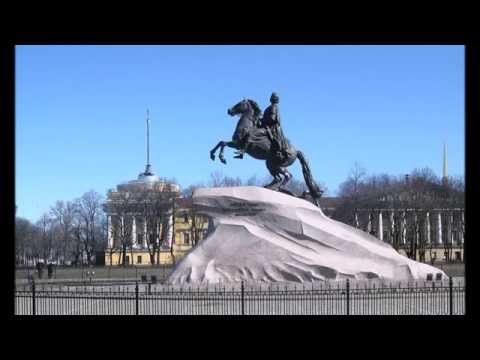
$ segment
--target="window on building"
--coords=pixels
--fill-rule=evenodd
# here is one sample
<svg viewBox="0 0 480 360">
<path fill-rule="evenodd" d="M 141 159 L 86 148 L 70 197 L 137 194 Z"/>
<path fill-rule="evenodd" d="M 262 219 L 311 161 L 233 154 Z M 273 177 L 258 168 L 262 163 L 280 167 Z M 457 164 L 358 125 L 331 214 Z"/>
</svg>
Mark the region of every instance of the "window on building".
<svg viewBox="0 0 480 360">
<path fill-rule="evenodd" d="M 188 223 L 188 214 L 186 213 L 183 214 L 184 220 L 185 221 L 183 222 Z"/>
<path fill-rule="evenodd" d="M 125 255 L 125 263 L 128 264 L 130 263 L 128 254 L 126 257 Z"/>
<path fill-rule="evenodd" d="M 154 243 L 155 241 L 155 235 L 154 233 L 150 233 L 149 236 L 149 241 L 150 243 Z"/>
<path fill-rule="evenodd" d="M 140 256 L 137 256 L 137 264 L 141 264 L 142 262 L 142 256 L 138 255 Z"/>
<path fill-rule="evenodd" d="M 137 244 L 141 244 L 143 240 L 143 234 L 137 234 Z"/>
<path fill-rule="evenodd" d="M 184 244 L 190 244 L 190 234 L 187 232 L 185 232 L 184 235 Z"/>
<path fill-rule="evenodd" d="M 455 259 L 456 261 L 460 261 L 462 260 L 461 257 L 461 253 L 460 251 L 456 251 L 455 254 Z"/>
</svg>

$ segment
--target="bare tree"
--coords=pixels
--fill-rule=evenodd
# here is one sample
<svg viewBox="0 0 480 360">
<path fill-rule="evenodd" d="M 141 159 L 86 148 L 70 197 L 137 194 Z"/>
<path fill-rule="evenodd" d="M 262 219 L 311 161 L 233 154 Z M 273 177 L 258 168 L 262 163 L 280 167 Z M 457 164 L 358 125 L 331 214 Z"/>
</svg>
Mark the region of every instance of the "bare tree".
<svg viewBox="0 0 480 360">
<path fill-rule="evenodd" d="M 84 234 L 82 230 L 83 226 L 83 222 L 80 213 L 80 199 L 76 199 L 74 202 L 74 206 L 75 210 L 71 226 L 72 226 L 71 232 L 73 241 L 72 240 L 72 245 L 70 249 L 72 260 L 72 265 L 77 266 L 83 264 L 83 238 Z"/>
<path fill-rule="evenodd" d="M 72 227 L 73 218 L 76 210 L 74 205 L 70 200 L 65 203 L 62 201 L 57 201 L 50 211 L 53 219 L 55 221 L 59 224 L 62 230 L 63 245 L 62 247 L 63 263 L 67 260 L 70 242 Z"/>
<path fill-rule="evenodd" d="M 45 254 L 45 249 L 44 245 L 49 243 L 42 240 L 48 238 L 46 237 L 42 238 L 42 234 L 41 230 L 37 224 L 41 223 L 34 224 L 29 221 L 29 220 L 21 218 L 15 218 L 15 245 L 16 265 L 27 265 L 37 263 Z"/>
<path fill-rule="evenodd" d="M 207 216 L 201 214 L 198 210 L 197 206 L 192 201 L 192 205 L 188 207 L 184 214 L 185 220 L 190 223 L 189 231 L 191 242 L 194 247 L 203 237 L 203 232 L 209 220 Z M 191 199 L 192 196 L 188 197 Z"/>
<path fill-rule="evenodd" d="M 409 257 L 416 258 L 418 252 L 422 259 L 427 249 L 433 255 L 434 241 L 436 234 L 430 227 L 430 244 L 427 244 L 425 230 L 426 212 L 429 211 L 432 215 L 433 209 L 444 208 L 464 208 L 464 192 L 462 192 L 462 177 L 455 180 L 449 180 L 445 185 L 429 168 L 415 169 L 407 176 L 393 176 L 386 174 L 374 175 L 367 177 L 357 167 L 341 186 L 339 193 L 341 200 L 333 217 L 338 220 L 346 222 L 357 209 L 387 208 L 394 212 L 394 228 L 391 235 L 394 248 L 404 247 Z M 407 244 L 400 244 L 402 227 L 398 225 L 403 221 L 401 215 L 407 208 L 406 235 Z M 452 250 L 452 241 L 442 243 L 446 253 L 449 257 Z M 447 234 L 450 219 L 444 218 L 442 222 L 442 227 Z M 436 219 L 430 219 L 431 224 Z"/>
<path fill-rule="evenodd" d="M 225 176 L 223 181 L 223 185 L 221 186 L 227 187 L 243 186 L 243 183 L 240 177 L 237 176 L 236 178 L 227 176 Z"/>
<path fill-rule="evenodd" d="M 191 197 L 196 189 L 208 187 L 203 183 L 198 183 L 196 184 L 190 185 L 182 190 L 181 195 L 182 193 L 182 197 L 187 198 Z"/>
<path fill-rule="evenodd" d="M 160 252 L 161 246 L 164 241 L 169 229 L 163 228 L 168 226 L 167 216 L 170 216 L 172 208 L 172 200 L 176 195 L 176 193 L 166 191 L 158 192 L 145 189 L 137 194 L 138 198 L 137 199 L 139 205 L 138 209 L 139 213 L 147 223 L 147 229 L 151 230 L 146 234 L 143 235 L 147 237 L 145 240 L 149 254 L 151 264 L 153 265 L 160 262 Z M 162 234 L 157 231 L 162 227 L 163 229 Z"/>
<path fill-rule="evenodd" d="M 245 183 L 245 185 L 250 186 L 262 186 L 267 182 L 260 179 L 258 179 L 256 174 L 247 179 L 247 180 Z"/>
<path fill-rule="evenodd" d="M 226 187 L 241 186 L 242 182 L 241 178 L 237 177 L 235 178 L 227 176 L 225 176 L 220 172 L 218 171 L 210 173 L 210 177 L 209 186 L 214 187 Z"/>
<path fill-rule="evenodd" d="M 42 254 L 41 245 L 41 235 L 42 237 L 41 230 L 37 227 L 39 226 L 33 226 L 29 234 L 29 241 L 30 245 L 28 251 L 29 249 L 29 254 L 28 256 L 33 262 L 35 264 L 40 260 L 41 252 Z"/>
<path fill-rule="evenodd" d="M 37 224 L 41 232 L 41 236 L 38 240 L 42 258 L 46 264 L 48 262 L 51 260 L 53 253 L 55 236 L 54 233 L 54 220 L 45 212 L 41 217 Z"/>
<path fill-rule="evenodd" d="M 356 161 L 351 169 L 346 181 L 340 185 L 339 195 L 343 197 L 356 197 L 360 190 L 362 182 L 366 175 L 366 170 L 361 166 L 359 162 Z"/>
<path fill-rule="evenodd" d="M 223 175 L 221 172 L 217 171 L 210 173 L 210 177 L 209 186 L 212 187 L 219 187 L 223 186 Z"/>
<path fill-rule="evenodd" d="M 118 192 L 110 193 L 109 197 L 110 201 L 106 204 L 109 213 L 115 214 L 116 223 L 115 224 L 115 238 L 119 241 L 121 250 L 120 264 L 124 266 L 128 265 L 126 264 L 127 250 L 132 250 L 132 243 L 131 239 L 132 237 L 132 215 L 137 213 L 138 209 L 138 203 L 131 192 L 127 191 L 120 191 Z"/>
<path fill-rule="evenodd" d="M 27 265 L 32 258 L 31 257 L 33 252 L 32 250 L 34 246 L 34 238 L 36 230 L 35 225 L 31 223 L 28 219 L 20 218 L 17 217 L 15 220 L 15 243 L 16 265 Z"/>
<path fill-rule="evenodd" d="M 89 191 L 82 196 L 77 202 L 78 206 L 77 208 L 81 223 L 81 230 L 84 235 L 80 237 L 81 239 L 82 247 L 87 259 L 88 264 L 92 263 L 95 252 L 98 248 L 100 243 L 103 239 L 99 236 L 102 219 L 104 215 L 102 209 L 102 199 L 101 195 L 94 191 Z"/>
<path fill-rule="evenodd" d="M 306 192 L 308 192 L 308 188 L 305 183 L 305 182 L 293 178 L 288 182 L 284 188 L 294 194 L 302 194 Z"/>
</svg>

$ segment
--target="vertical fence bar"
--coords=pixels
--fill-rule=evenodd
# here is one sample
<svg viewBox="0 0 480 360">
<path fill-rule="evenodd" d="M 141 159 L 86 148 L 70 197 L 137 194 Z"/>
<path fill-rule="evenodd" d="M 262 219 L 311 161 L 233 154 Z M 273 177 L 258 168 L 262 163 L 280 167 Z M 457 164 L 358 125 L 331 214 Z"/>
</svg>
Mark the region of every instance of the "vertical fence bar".
<svg viewBox="0 0 480 360">
<path fill-rule="evenodd" d="M 241 314 L 244 315 L 244 283 L 245 282 L 241 281 Z"/>
<path fill-rule="evenodd" d="M 36 304 L 35 287 L 35 282 L 36 281 L 32 280 L 32 315 L 36 315 Z"/>
<path fill-rule="evenodd" d="M 453 315 L 453 281 L 452 277 L 450 275 L 449 280 L 449 295 L 450 311 L 450 315 Z"/>
<path fill-rule="evenodd" d="M 348 278 L 347 277 L 346 284 L 346 314 L 349 315 L 350 311 L 350 283 Z"/>
<path fill-rule="evenodd" d="M 136 309 L 136 315 L 139 315 L 139 292 L 138 281 L 136 281 L 135 288 L 135 293 Z"/>
</svg>

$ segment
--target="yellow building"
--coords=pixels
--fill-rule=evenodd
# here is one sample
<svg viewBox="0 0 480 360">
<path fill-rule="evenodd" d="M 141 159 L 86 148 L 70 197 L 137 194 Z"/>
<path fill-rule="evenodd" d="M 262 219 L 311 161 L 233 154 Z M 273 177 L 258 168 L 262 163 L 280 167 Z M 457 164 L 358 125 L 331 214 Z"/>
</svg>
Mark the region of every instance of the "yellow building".
<svg viewBox="0 0 480 360">
<path fill-rule="evenodd" d="M 161 224 L 159 231 L 146 232 L 149 235 L 153 234 L 153 240 L 159 245 L 155 248 L 150 244 L 145 244 L 144 232 L 136 227 L 135 231 L 136 235 L 132 235 L 133 240 L 136 236 L 137 241 L 128 246 L 126 253 L 125 264 L 130 265 L 153 265 L 152 262 L 157 265 L 170 265 L 182 258 L 192 247 L 206 236 L 208 229 L 208 219 L 195 213 L 191 204 L 191 199 L 178 197 L 174 200 L 175 216 L 168 215 L 171 220 Z M 110 230 L 111 236 L 111 242 L 105 252 L 105 265 L 110 265 L 114 266 L 122 265 L 122 248 L 120 242 L 115 237 L 114 224 Z M 162 239 L 162 236 L 167 237 Z"/>
<path fill-rule="evenodd" d="M 104 206 L 108 223 L 108 241 L 104 257 L 105 265 L 138 265 L 171 264 L 177 261 L 199 241 L 205 237 L 208 226 L 208 220 L 195 212 L 190 199 L 181 198 L 179 186 L 160 178 L 153 174 L 149 160 L 149 119 L 147 110 L 147 164 L 144 172 L 140 173 L 137 179 L 118 185 L 115 190 L 110 190 L 107 195 L 107 200 Z"/>
<path fill-rule="evenodd" d="M 161 180 L 151 172 L 148 166 L 146 172 L 140 174 L 137 180 L 118 185 L 116 191 L 110 190 L 107 195 L 107 200 L 104 207 L 107 215 L 108 225 L 108 243 L 105 252 L 105 265 L 152 265 L 171 264 L 179 260 L 197 243 L 205 237 L 208 229 L 208 219 L 196 213 L 192 205 L 191 198 L 181 198 L 178 185 Z"/>
</svg>

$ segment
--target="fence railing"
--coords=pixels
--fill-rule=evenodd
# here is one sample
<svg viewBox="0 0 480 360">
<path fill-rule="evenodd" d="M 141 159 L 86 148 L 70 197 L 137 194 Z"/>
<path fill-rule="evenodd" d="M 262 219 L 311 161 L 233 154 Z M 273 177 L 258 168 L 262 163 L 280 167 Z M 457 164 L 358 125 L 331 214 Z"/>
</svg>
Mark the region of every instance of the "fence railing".
<svg viewBox="0 0 480 360">
<path fill-rule="evenodd" d="M 15 289 L 15 315 L 22 315 L 463 315 L 465 311 L 465 290 L 463 282 L 454 282 L 451 277 L 447 282 L 416 282 L 408 283 L 354 282 L 350 281 L 300 285 L 284 284 L 263 285 L 242 283 L 233 285 L 221 284 L 205 286 L 170 287 L 157 284 L 138 284 L 110 286 L 96 285 L 70 286 L 38 285 L 34 283 Z"/>
</svg>

